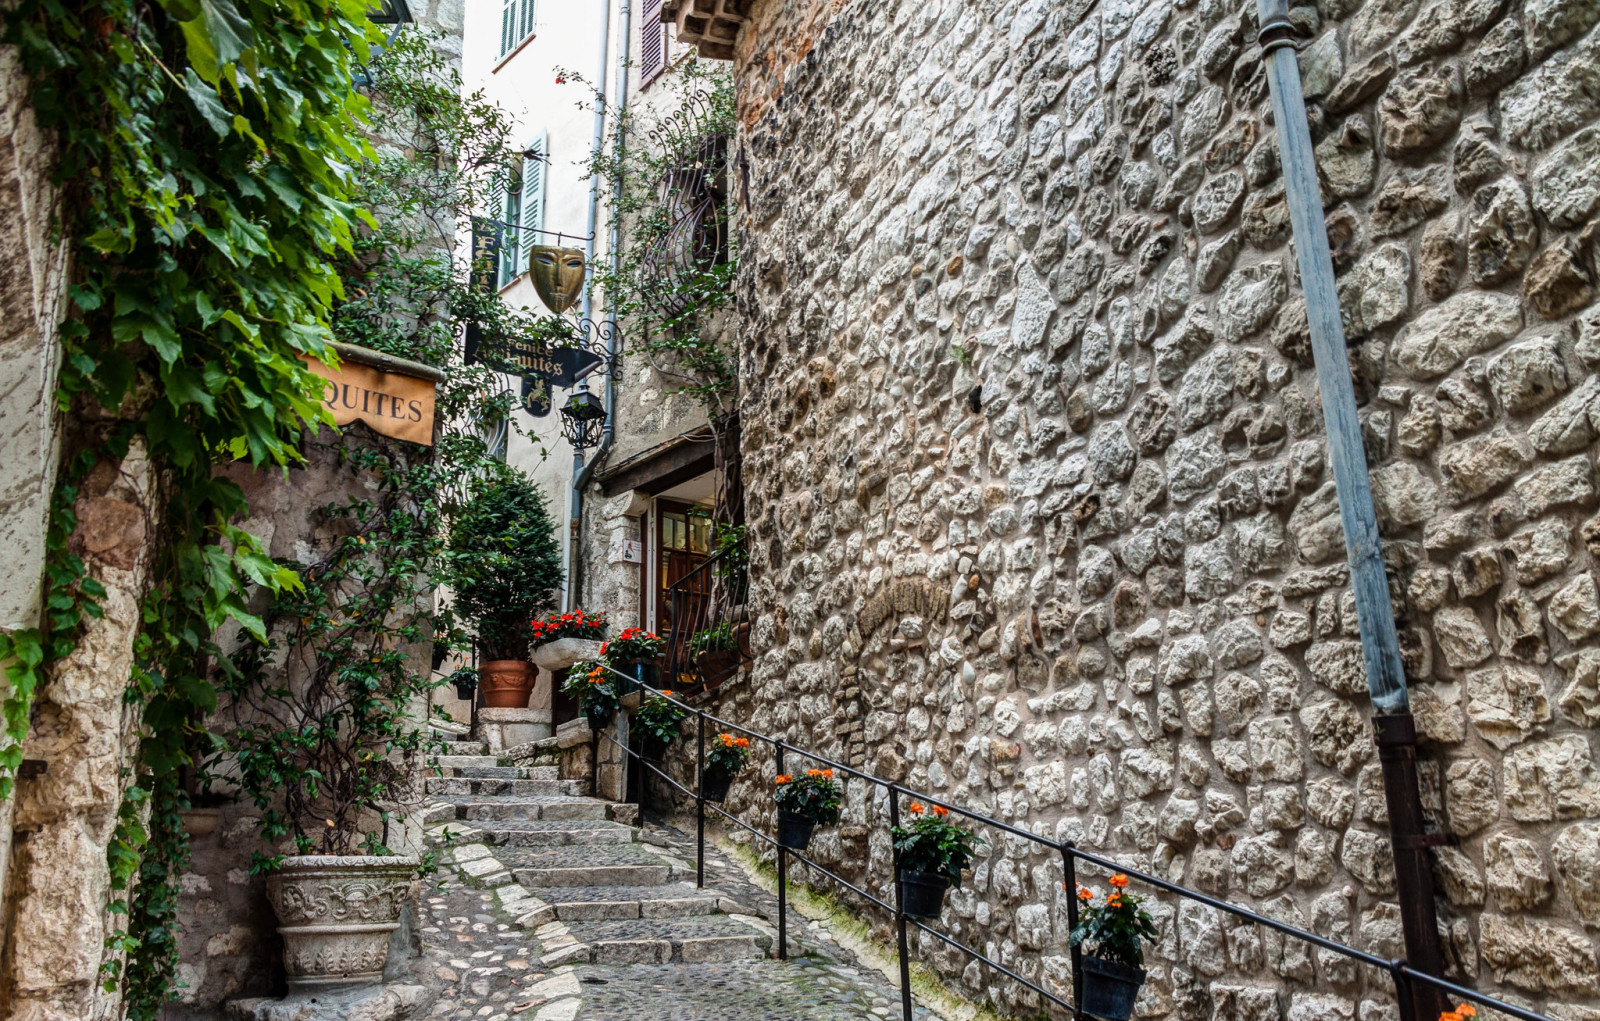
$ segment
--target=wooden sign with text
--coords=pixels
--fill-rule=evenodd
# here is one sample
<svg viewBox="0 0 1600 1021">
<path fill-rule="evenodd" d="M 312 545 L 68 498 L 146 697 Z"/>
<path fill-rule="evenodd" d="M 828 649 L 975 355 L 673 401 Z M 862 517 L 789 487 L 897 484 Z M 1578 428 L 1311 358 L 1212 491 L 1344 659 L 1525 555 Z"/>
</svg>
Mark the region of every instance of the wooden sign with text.
<svg viewBox="0 0 1600 1021">
<path fill-rule="evenodd" d="M 338 368 L 330 368 L 314 358 L 306 358 L 308 368 L 326 380 L 324 402 L 340 427 L 360 420 L 381 434 L 405 441 L 431 446 L 433 442 L 435 407 L 435 385 L 433 381 L 399 373 L 387 372 L 346 359 Z"/>
</svg>

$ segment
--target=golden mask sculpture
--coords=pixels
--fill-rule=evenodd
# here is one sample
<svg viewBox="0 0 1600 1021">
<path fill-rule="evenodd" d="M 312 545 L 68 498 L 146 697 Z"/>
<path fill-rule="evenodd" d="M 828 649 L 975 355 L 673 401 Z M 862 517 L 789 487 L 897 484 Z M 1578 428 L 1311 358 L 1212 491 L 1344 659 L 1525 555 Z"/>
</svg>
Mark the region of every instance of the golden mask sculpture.
<svg viewBox="0 0 1600 1021">
<path fill-rule="evenodd" d="M 529 271 L 536 291 L 548 308 L 559 314 L 574 305 L 581 297 L 586 273 L 586 257 L 582 250 L 552 246 L 534 246 L 529 251 Z"/>
</svg>

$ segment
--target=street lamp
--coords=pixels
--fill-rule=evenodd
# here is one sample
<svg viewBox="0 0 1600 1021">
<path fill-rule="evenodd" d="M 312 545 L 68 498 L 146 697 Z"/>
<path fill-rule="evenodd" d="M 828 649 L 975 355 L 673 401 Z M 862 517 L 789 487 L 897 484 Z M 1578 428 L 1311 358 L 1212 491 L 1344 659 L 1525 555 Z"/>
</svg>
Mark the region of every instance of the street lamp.
<svg viewBox="0 0 1600 1021">
<path fill-rule="evenodd" d="M 585 388 L 574 392 L 560 410 L 563 422 L 563 435 L 574 448 L 580 451 L 598 445 L 603 425 L 607 414 L 599 396 Z"/>
</svg>

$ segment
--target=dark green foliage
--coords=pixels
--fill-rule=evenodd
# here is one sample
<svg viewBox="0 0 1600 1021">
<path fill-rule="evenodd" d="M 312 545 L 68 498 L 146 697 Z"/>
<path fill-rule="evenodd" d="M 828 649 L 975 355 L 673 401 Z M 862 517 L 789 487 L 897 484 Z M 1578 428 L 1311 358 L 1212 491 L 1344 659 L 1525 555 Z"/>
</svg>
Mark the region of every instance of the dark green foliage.
<svg viewBox="0 0 1600 1021">
<path fill-rule="evenodd" d="M 579 702 L 581 713 L 591 717 L 609 717 L 618 709 L 619 701 L 614 682 L 603 664 L 597 661 L 581 661 L 570 667 L 562 688 L 563 693 Z"/>
<path fill-rule="evenodd" d="M 688 650 L 692 653 L 723 651 L 735 651 L 739 648 L 735 625 L 730 622 L 722 622 L 694 633 L 688 643 Z"/>
<path fill-rule="evenodd" d="M 706 773 L 732 776 L 738 773 L 745 765 L 749 755 L 750 739 L 742 735 L 736 736 L 731 733 L 720 733 L 709 743 L 706 755 Z"/>
<path fill-rule="evenodd" d="M 669 744 L 678 738 L 682 721 L 687 717 L 688 711 L 669 699 L 656 695 L 652 695 L 645 698 L 635 712 L 631 722 L 641 733 L 663 744 Z"/>
<path fill-rule="evenodd" d="M 774 798 L 778 807 L 809 819 L 820 825 L 831 825 L 838 822 L 843 793 L 833 778 L 833 771 L 813 769 L 800 776 L 781 775 L 774 780 L 777 785 Z"/>
<path fill-rule="evenodd" d="M 1122 892 L 1127 882 L 1127 876 L 1116 875 L 1111 878 L 1113 888 L 1103 905 L 1092 905 L 1093 892 L 1081 887 L 1077 894 L 1083 905 L 1079 911 L 1079 924 L 1069 933 L 1069 945 L 1096 957 L 1139 970 L 1143 965 L 1142 940 L 1155 940 L 1158 935 L 1151 916 L 1141 908 L 1143 898 Z"/>
<path fill-rule="evenodd" d="M 274 844 L 289 834 L 300 854 L 385 853 L 387 817 L 381 806 L 405 802 L 430 738 L 413 715 L 435 686 L 425 658 L 412 653 L 431 637 L 431 591 L 438 580 L 429 569 L 437 543 L 438 509 L 428 496 L 437 483 L 431 457 L 410 458 L 397 442 L 339 447 L 370 488 L 371 496 L 322 507 L 326 539 L 313 562 L 288 565 L 304 580 L 302 589 L 277 594 L 263 618 L 266 641 L 249 640 L 220 666 L 218 687 L 229 696 L 231 718 L 218 759 L 236 762 L 239 785 L 260 813 L 262 837 Z M 253 871 L 274 868 L 278 860 L 257 857 Z"/>
<path fill-rule="evenodd" d="M 563 579 L 560 550 L 544 493 L 525 475 L 508 465 L 490 472 L 452 522 L 446 559 L 454 613 L 465 620 L 476 639 L 483 659 L 521 659 L 526 658 L 532 618 L 552 607 Z"/>
<path fill-rule="evenodd" d="M 916 818 L 909 827 L 893 827 L 892 837 L 900 869 L 943 874 L 953 887 L 960 888 L 962 872 L 970 862 L 977 845 L 984 840 L 965 828 L 947 820 L 947 810 L 937 808 L 925 813 L 920 803 L 914 802 L 908 808 Z"/>
</svg>

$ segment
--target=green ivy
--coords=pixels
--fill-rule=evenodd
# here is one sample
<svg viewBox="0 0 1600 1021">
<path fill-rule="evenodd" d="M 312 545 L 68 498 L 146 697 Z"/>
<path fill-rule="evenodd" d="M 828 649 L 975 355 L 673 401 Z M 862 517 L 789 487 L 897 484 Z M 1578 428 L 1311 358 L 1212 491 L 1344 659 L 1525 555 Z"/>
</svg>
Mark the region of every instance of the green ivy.
<svg viewBox="0 0 1600 1021">
<path fill-rule="evenodd" d="M 11 657 L 1 784 L 8 794 L 26 732 L 29 706 L 49 664 L 71 652 L 84 617 L 96 615 L 103 594 L 67 547 L 77 483 L 101 458 L 115 465 L 137 442 L 154 468 L 152 494 L 158 526 L 128 692 L 144 720 L 139 758 L 109 854 L 114 887 L 125 894 L 111 909 L 128 914 L 128 930 L 113 937 L 107 984 L 122 980 L 129 1018 L 157 1018 L 168 993 L 176 957 L 174 874 L 187 857 L 178 769 L 192 763 L 215 692 L 202 671 L 214 629 L 230 618 L 257 635 L 263 626 L 242 601 L 249 585 L 292 592 L 299 579 L 266 557 L 253 537 L 232 523 L 246 513 L 243 492 L 214 469 L 237 460 L 258 467 L 295 465 L 305 425 L 324 421 L 318 380 L 304 367 L 303 356 L 326 358 L 330 313 L 343 294 L 336 261 L 351 254 L 354 226 L 374 222 L 353 200 L 353 168 L 375 156 L 363 133 L 369 103 L 352 85 L 352 71 L 379 37 L 367 19 L 364 0 L 22 0 L 5 15 L 4 35 L 31 81 L 32 111 L 58 147 L 61 223 L 74 265 L 70 316 L 62 326 L 58 405 L 79 429 L 64 437 L 71 459 L 53 501 L 47 552 L 46 612 L 40 629 L 5 636 L 0 655 Z M 94 403 L 112 413 L 110 434 L 83 425 Z"/>
</svg>

